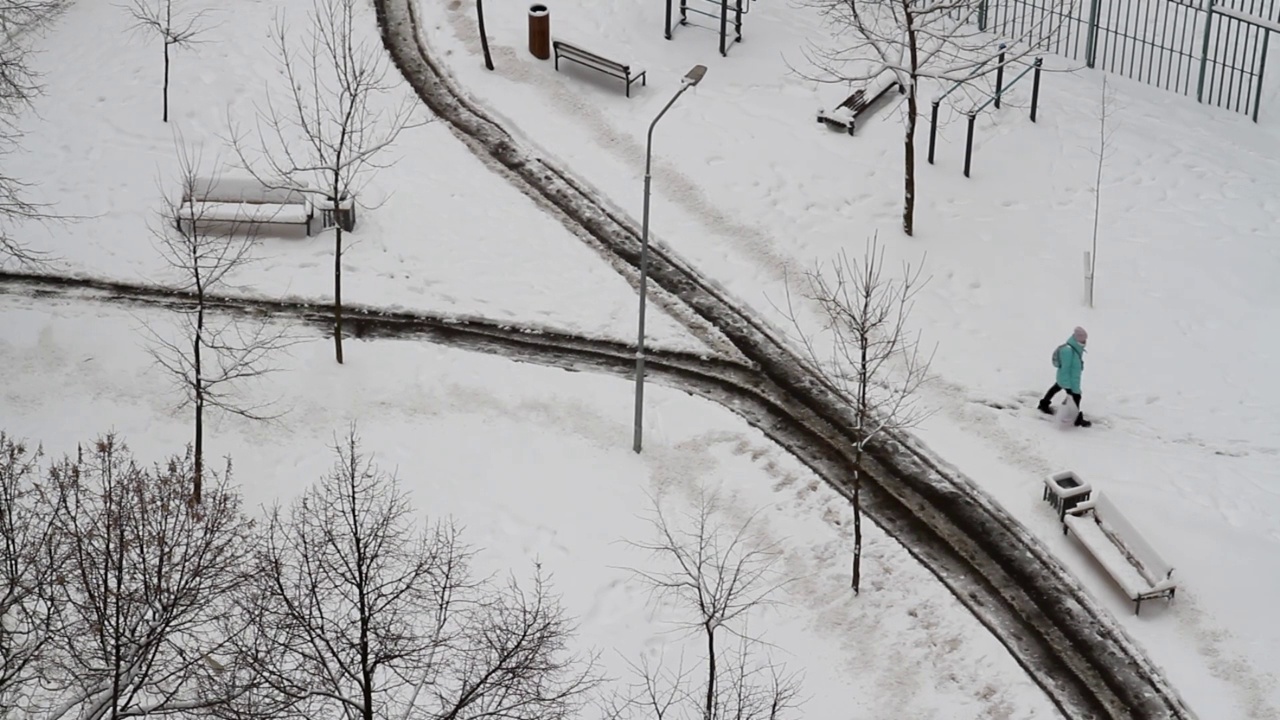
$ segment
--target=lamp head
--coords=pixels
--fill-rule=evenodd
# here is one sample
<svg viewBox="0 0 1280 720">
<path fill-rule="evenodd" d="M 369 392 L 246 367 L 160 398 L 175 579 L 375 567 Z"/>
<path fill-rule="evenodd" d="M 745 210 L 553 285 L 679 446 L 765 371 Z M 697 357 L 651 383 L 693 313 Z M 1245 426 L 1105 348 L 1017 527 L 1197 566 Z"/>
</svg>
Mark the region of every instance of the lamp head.
<svg viewBox="0 0 1280 720">
<path fill-rule="evenodd" d="M 707 67 L 703 65 L 696 65 L 688 71 L 681 81 L 684 85 L 692 87 L 697 85 L 703 78 L 707 71 Z"/>
</svg>

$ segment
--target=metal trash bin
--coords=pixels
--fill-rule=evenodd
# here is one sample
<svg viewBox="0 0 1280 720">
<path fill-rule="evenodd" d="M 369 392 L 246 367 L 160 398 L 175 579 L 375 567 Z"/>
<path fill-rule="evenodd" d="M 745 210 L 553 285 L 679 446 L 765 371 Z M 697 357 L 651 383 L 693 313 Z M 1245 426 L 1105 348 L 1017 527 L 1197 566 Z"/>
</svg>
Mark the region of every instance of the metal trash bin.
<svg viewBox="0 0 1280 720">
<path fill-rule="evenodd" d="M 537 58 L 544 60 L 551 58 L 550 27 L 549 9 L 543 4 L 532 4 L 529 9 L 528 27 L 529 43 L 529 52 Z"/>
</svg>

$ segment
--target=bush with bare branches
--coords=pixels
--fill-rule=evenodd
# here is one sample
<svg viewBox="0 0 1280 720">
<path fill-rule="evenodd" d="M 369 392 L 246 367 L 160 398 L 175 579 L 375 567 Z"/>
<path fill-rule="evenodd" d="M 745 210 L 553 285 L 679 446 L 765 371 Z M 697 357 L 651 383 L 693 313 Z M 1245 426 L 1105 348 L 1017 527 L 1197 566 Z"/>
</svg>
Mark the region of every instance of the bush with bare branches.
<svg viewBox="0 0 1280 720">
<path fill-rule="evenodd" d="M 239 635 L 236 654 L 248 664 L 244 685 L 258 688 L 237 702 L 240 714 L 261 717 L 345 716 L 361 720 L 408 718 L 435 720 L 472 718 L 555 719 L 570 717 L 593 684 L 592 663 L 575 656 L 567 648 L 573 629 L 539 570 L 531 589 L 477 579 L 470 568 L 473 551 L 461 542 L 459 529 L 449 521 L 417 528 L 407 495 L 394 476 L 381 472 L 363 452 L 354 429 L 337 445 L 334 469 L 285 511 L 274 510 L 266 522 L 265 537 L 256 558 L 256 582 L 242 601 L 242 616 L 252 619 L 253 631 Z"/>
<path fill-rule="evenodd" d="M 42 452 L 0 431 L 0 718 L 29 716 L 35 711 L 31 689 L 37 687 L 51 657 L 61 620 L 54 589 L 67 561 L 67 542 L 57 530 L 56 515 L 60 502 L 40 482 Z"/>
<path fill-rule="evenodd" d="M 47 704 L 38 715 L 49 720 L 117 720 L 122 717 L 190 713 L 217 707 L 228 699 L 210 693 L 213 670 L 205 658 L 222 650 L 228 639 L 219 620 L 229 615 L 231 594 L 244 579 L 243 558 L 248 552 L 252 524 L 241 514 L 239 497 L 225 484 L 230 471 L 209 486 L 198 509 L 189 504 L 189 490 L 194 466 L 190 452 L 151 469 L 138 466 L 123 443 L 109 434 L 75 457 L 57 462 L 47 472 L 47 484 L 60 503 L 54 515 L 57 531 L 68 545 L 67 565 L 51 588 L 62 614 L 54 660 L 45 664 L 41 680 L 42 698 Z"/>
</svg>

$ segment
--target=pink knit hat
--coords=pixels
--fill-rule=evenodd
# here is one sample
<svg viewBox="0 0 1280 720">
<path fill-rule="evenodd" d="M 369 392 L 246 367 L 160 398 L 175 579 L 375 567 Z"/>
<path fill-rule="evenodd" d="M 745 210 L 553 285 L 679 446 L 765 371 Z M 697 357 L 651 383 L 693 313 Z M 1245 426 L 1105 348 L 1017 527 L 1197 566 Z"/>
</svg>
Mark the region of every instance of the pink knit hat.
<svg viewBox="0 0 1280 720">
<path fill-rule="evenodd" d="M 1076 341 L 1083 344 L 1087 342 L 1088 335 L 1087 331 L 1082 327 L 1078 326 L 1074 328 L 1072 336 Z"/>
</svg>

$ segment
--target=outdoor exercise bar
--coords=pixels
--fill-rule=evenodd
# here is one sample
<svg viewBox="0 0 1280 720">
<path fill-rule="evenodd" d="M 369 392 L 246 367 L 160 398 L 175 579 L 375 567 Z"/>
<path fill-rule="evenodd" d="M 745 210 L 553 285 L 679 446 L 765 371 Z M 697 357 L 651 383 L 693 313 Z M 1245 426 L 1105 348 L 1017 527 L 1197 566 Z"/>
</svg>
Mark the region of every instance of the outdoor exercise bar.
<svg viewBox="0 0 1280 720">
<path fill-rule="evenodd" d="M 970 177 L 971 157 L 975 123 L 977 114 L 994 102 L 998 109 L 1001 95 L 1005 88 L 1000 86 L 1000 79 L 998 75 L 998 86 L 995 95 L 979 106 L 969 111 L 966 144 L 966 151 L 964 167 L 964 174 L 966 178 Z M 1029 72 L 1034 71 L 1033 86 L 1030 114 L 1031 120 L 1035 121 L 1038 102 L 1038 97 L 1042 63 L 1042 58 L 1037 58 L 1033 64 L 1025 69 L 1008 84 L 1010 88 Z"/>
<path fill-rule="evenodd" d="M 934 153 L 938 120 L 938 113 L 940 102 L 966 82 L 976 76 L 993 58 L 989 57 L 971 71 L 969 75 L 961 80 L 956 81 L 953 86 L 932 101 L 931 120 L 928 155 L 927 159 L 930 164 L 934 164 Z M 1006 45 L 1002 43 L 998 47 L 1000 51 L 999 60 L 1003 65 Z"/>
</svg>

